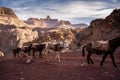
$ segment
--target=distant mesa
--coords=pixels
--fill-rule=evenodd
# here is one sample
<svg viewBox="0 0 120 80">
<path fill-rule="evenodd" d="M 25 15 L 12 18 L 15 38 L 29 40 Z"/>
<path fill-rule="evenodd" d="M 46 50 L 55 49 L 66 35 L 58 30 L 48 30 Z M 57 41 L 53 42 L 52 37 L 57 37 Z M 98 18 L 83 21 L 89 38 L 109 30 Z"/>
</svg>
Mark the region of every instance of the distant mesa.
<svg viewBox="0 0 120 80">
<path fill-rule="evenodd" d="M 46 19 L 49 20 L 51 19 L 49 15 L 48 14 Z"/>
<path fill-rule="evenodd" d="M 59 20 L 59 25 L 70 25 L 72 24 L 68 21 L 61 20 L 60 22 Z"/>
<path fill-rule="evenodd" d="M 32 25 L 36 27 L 45 28 L 52 28 L 56 26 L 57 24 L 58 26 L 58 19 L 51 19 L 49 15 L 44 19 L 43 18 L 37 19 L 39 18 L 30 18 L 26 21 L 24 22 L 28 24 L 28 25 Z"/>
<path fill-rule="evenodd" d="M 68 21 L 62 20 L 59 21 L 58 19 L 52 19 L 48 14 L 47 16 L 44 20 L 44 18 L 37 19 L 39 18 L 30 18 L 26 21 L 24 22 L 30 25 L 32 25 L 43 28 L 56 28 L 57 27 L 58 29 L 59 25 L 70 25 L 72 24 Z M 62 26 L 62 28 L 63 28 L 63 27 Z"/>
<path fill-rule="evenodd" d="M 80 28 L 87 27 L 89 26 L 83 23 L 84 24 L 71 24 L 70 21 L 60 20 L 60 21 L 57 19 L 52 19 L 48 14 L 46 18 L 39 18 L 41 19 L 35 18 L 30 18 L 26 21 L 24 22 L 28 24 L 28 25 L 32 25 L 36 27 L 45 28 L 66 28 L 64 29 L 73 28 L 71 29 L 76 28 Z"/>
<path fill-rule="evenodd" d="M 73 24 L 71 25 L 75 27 L 73 28 L 78 28 L 82 29 L 88 27 L 88 25 L 84 23 L 79 23 L 81 24 Z"/>
<path fill-rule="evenodd" d="M 21 20 L 19 20 L 17 16 L 11 8 L 1 7 L 0 8 L 0 24 L 10 25 L 21 26 L 28 26 L 32 28 L 38 27 L 41 28 L 76 28 L 77 24 L 75 25 L 73 25 L 69 22 L 71 21 L 62 20 L 54 19 L 52 19 L 48 14 L 46 18 L 30 18 L 25 21 Z M 77 27 L 78 28 L 82 28 L 81 27 Z"/>
</svg>

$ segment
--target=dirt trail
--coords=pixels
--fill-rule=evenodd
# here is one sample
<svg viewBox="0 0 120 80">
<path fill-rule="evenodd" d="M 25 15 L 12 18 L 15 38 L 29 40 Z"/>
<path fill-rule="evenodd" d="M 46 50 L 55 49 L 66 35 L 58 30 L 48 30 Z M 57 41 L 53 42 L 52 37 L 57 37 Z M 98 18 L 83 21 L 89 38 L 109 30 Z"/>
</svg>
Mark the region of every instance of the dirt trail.
<svg viewBox="0 0 120 80">
<path fill-rule="evenodd" d="M 108 56 L 105 62 L 103 67 L 100 67 L 99 64 L 102 58 L 102 56 L 100 56 L 92 55 L 92 58 L 95 64 L 93 65 L 88 65 L 86 62 L 86 57 L 82 57 L 81 54 L 81 52 L 77 51 L 66 53 L 61 54 L 61 63 L 59 63 L 53 60 L 49 61 L 49 62 L 45 59 L 38 59 L 38 57 L 36 57 L 32 63 L 28 64 L 20 63 L 18 59 L 14 59 L 10 57 L 12 56 L 8 56 L 0 61 L 0 80 L 120 80 L 120 49 L 115 52 L 115 59 L 118 66 L 118 68 L 113 67 L 112 63 L 109 57 Z"/>
</svg>

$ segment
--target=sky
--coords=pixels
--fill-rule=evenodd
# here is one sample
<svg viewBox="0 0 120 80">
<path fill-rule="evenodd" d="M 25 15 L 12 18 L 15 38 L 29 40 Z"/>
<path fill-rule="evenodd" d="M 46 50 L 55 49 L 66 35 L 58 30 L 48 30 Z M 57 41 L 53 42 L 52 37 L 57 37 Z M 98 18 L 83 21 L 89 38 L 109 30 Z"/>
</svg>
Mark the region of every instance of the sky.
<svg viewBox="0 0 120 80">
<path fill-rule="evenodd" d="M 117 8 L 118 10 L 120 7 L 120 0 L 0 0 L 0 6 L 12 8 L 16 14 L 19 18 L 19 19 L 26 20 L 29 18 L 33 17 L 34 18 L 46 18 L 46 17 L 48 14 L 51 18 L 56 19 L 63 20 L 67 20 L 71 22 L 73 24 L 84 23 L 88 24 L 93 20 L 97 18 L 104 18 L 110 14 L 113 10 Z"/>
</svg>

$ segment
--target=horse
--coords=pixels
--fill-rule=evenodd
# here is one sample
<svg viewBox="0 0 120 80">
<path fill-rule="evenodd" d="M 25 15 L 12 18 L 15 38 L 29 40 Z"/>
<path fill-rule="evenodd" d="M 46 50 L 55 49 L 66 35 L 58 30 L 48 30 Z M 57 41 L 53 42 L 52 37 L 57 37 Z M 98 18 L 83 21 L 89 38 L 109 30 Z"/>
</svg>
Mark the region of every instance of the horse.
<svg viewBox="0 0 120 80">
<path fill-rule="evenodd" d="M 87 63 L 90 64 L 90 63 L 94 64 L 94 63 L 91 58 L 90 58 L 92 54 L 102 55 L 103 53 L 103 57 L 101 62 L 100 65 L 103 66 L 103 64 L 107 56 L 110 55 L 111 61 L 112 59 L 113 66 L 117 67 L 116 63 L 115 62 L 113 53 L 114 53 L 116 49 L 120 46 L 120 37 L 119 37 L 112 39 L 108 41 L 108 48 L 107 49 L 101 48 L 102 46 L 104 44 L 101 44 L 101 46 L 96 48 L 91 47 L 93 46 L 93 43 L 92 42 L 88 43 L 84 46 L 83 45 L 82 51 L 82 55 L 84 58 L 85 54 L 84 50 L 86 47 L 87 53 L 88 51 L 87 59 Z"/>
<path fill-rule="evenodd" d="M 15 59 L 16 57 L 17 54 L 19 59 L 19 53 L 21 52 L 21 48 L 17 47 L 19 48 L 12 49 L 12 52 Z"/>
</svg>

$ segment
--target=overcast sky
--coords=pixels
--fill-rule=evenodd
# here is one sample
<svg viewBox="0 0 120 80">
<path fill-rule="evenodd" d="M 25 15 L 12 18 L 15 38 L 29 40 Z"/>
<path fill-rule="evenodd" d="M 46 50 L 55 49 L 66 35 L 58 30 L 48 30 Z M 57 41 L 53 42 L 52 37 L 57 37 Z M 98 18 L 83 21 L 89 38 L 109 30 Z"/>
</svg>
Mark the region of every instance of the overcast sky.
<svg viewBox="0 0 120 80">
<path fill-rule="evenodd" d="M 0 0 L 0 6 L 8 7 L 13 9 L 19 18 L 20 19 L 25 20 L 31 17 L 38 18 L 46 18 L 47 15 L 50 15 L 51 17 L 52 18 L 62 20 L 68 20 L 72 23 L 85 23 L 89 24 L 91 20 L 98 18 L 104 18 L 110 14 L 113 10 L 114 9 L 119 9 L 120 7 L 120 0 Z"/>
</svg>

